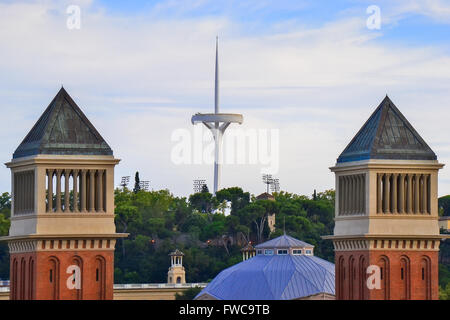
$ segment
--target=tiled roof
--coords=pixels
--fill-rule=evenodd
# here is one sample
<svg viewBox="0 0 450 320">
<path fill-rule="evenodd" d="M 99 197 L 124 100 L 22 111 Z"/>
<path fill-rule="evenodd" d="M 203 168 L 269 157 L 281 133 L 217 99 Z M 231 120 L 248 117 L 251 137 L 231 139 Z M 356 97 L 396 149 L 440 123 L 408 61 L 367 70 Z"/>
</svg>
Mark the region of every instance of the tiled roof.
<svg viewBox="0 0 450 320">
<path fill-rule="evenodd" d="M 321 293 L 335 295 L 335 268 L 334 264 L 314 256 L 298 255 L 274 255 L 270 256 L 260 255 L 256 256 L 224 270 L 215 277 L 195 298 L 199 298 L 204 295 L 209 295 L 217 299 L 224 300 L 288 300 L 300 298 Z"/>
<path fill-rule="evenodd" d="M 310 248 L 314 247 L 313 245 L 306 243 L 285 234 L 281 236 L 255 246 L 256 249 L 273 248 L 303 248 L 307 247 Z"/>
<path fill-rule="evenodd" d="M 387 159 L 410 160 L 436 160 L 437 158 L 435 154 L 390 99 L 386 96 L 381 103 L 345 149 L 337 160 L 337 163 L 370 159 Z"/>
<path fill-rule="evenodd" d="M 113 151 L 69 95 L 63 87 L 61 89 L 19 146 L 13 154 L 13 158 L 17 158 L 40 154 L 65 155 L 112 155 Z"/>
</svg>

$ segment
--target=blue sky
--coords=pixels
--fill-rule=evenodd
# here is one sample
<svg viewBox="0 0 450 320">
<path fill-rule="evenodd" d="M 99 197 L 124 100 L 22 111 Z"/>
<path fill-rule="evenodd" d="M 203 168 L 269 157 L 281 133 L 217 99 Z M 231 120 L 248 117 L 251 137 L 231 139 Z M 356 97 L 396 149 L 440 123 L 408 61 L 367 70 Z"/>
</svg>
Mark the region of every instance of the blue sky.
<svg viewBox="0 0 450 320">
<path fill-rule="evenodd" d="M 192 0 L 139 1 L 83 0 L 61 1 L 0 1 L 0 111 L 10 119 L 0 130 L 0 158 L 7 163 L 15 149 L 63 84 L 68 91 L 122 160 L 116 171 L 116 179 L 139 170 L 154 189 L 168 188 L 179 196 L 191 192 L 192 178 L 205 178 L 212 185 L 212 166 L 208 164 L 194 165 L 175 165 L 170 157 L 175 144 L 171 137 L 176 130 L 194 131 L 189 118 L 196 112 L 210 112 L 213 107 L 214 56 L 215 36 L 219 35 L 220 59 L 221 107 L 223 112 L 238 112 L 244 114 L 243 130 L 279 130 L 279 170 L 278 174 L 282 190 L 309 195 L 315 189 L 322 190 L 334 187 L 334 176 L 329 170 L 340 153 L 387 93 L 436 153 L 441 162 L 450 163 L 449 129 L 448 124 L 450 96 L 450 3 L 440 0 L 354 1 L 275 1 L 253 0 L 231 1 Z M 261 164 L 223 165 L 223 187 L 239 185 L 255 194 L 265 191 L 260 179 Z M 81 12 L 81 30 L 68 30 L 66 9 L 71 4 L 79 5 Z M 375 4 L 381 9 L 381 30 L 368 30 L 366 8 Z M 450 169 L 441 170 L 439 194 L 450 194 Z M 9 190 L 9 170 L 4 167 L 0 172 L 0 190 Z"/>
</svg>

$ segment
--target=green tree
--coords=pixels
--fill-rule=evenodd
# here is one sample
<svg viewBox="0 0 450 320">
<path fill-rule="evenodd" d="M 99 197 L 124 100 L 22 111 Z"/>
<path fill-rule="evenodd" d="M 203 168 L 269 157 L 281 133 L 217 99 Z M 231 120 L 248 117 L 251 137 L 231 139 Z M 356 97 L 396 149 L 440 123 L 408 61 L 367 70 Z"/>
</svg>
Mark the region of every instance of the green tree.
<svg viewBox="0 0 450 320">
<path fill-rule="evenodd" d="M 442 215 L 445 216 L 450 216 L 450 195 L 448 195 L 446 196 L 440 197 L 438 200 L 438 205 L 442 212 Z"/>
<path fill-rule="evenodd" d="M 135 181 L 134 190 L 133 188 L 134 193 L 138 193 L 141 189 L 140 183 L 139 172 L 136 172 L 135 177 Z"/>
</svg>

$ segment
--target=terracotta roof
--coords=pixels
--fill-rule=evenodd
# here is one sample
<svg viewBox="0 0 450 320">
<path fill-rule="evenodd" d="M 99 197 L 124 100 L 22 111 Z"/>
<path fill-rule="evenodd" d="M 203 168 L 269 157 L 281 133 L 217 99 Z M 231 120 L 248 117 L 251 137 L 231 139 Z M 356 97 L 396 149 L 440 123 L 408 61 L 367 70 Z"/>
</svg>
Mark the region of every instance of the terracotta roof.
<svg viewBox="0 0 450 320">
<path fill-rule="evenodd" d="M 275 198 L 274 196 L 266 192 L 265 192 L 261 194 L 256 197 L 257 200 L 274 200 Z"/>
<path fill-rule="evenodd" d="M 337 163 L 370 159 L 388 159 L 411 160 L 436 160 L 437 158 L 435 154 L 390 99 L 387 95 L 381 103 L 345 149 L 337 160 Z"/>
<path fill-rule="evenodd" d="M 28 134 L 13 154 L 13 158 L 17 158 L 40 154 L 65 155 L 112 155 L 113 151 L 69 95 L 62 87 L 55 97 Z"/>
</svg>

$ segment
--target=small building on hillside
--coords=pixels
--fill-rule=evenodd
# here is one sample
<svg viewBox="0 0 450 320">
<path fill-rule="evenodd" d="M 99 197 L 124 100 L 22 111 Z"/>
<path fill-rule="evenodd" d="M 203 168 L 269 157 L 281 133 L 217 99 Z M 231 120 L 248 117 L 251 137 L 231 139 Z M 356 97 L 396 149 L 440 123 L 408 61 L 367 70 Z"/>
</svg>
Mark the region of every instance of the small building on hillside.
<svg viewBox="0 0 450 320">
<path fill-rule="evenodd" d="M 275 213 L 273 213 L 267 215 L 267 221 L 270 232 L 271 233 L 275 231 L 276 216 Z M 268 200 L 275 201 L 275 197 L 272 195 L 266 192 L 264 192 L 256 197 L 257 200 Z"/>
<path fill-rule="evenodd" d="M 283 235 L 254 247 L 257 251 L 255 256 L 222 271 L 196 296 L 195 300 L 308 300 L 333 300 L 335 296 L 335 265 L 314 255 L 314 246 L 287 235 Z"/>
</svg>

